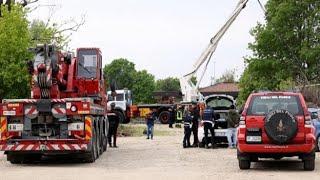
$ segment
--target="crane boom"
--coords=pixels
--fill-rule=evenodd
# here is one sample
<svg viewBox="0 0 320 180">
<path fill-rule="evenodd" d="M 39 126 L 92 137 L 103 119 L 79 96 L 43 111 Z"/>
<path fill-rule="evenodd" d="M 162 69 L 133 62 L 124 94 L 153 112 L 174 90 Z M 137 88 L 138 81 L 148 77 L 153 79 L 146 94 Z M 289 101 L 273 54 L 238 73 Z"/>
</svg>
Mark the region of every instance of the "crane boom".
<svg viewBox="0 0 320 180">
<path fill-rule="evenodd" d="M 213 38 L 211 38 L 210 42 L 206 48 L 202 53 L 193 66 L 193 68 L 191 72 L 183 76 L 180 80 L 181 89 L 182 93 L 184 96 L 184 101 L 198 101 L 203 99 L 203 97 L 199 91 L 199 86 L 206 71 L 208 65 L 210 61 L 212 55 L 215 51 L 219 42 L 229 28 L 244 8 L 249 0 L 240 0 L 237 5 L 235 9 L 232 13 L 230 17 L 217 33 L 215 34 Z M 204 69 L 200 78 L 200 79 L 196 85 L 191 81 L 191 79 L 196 73 L 199 69 L 205 62 L 206 64 L 205 69 Z"/>
</svg>

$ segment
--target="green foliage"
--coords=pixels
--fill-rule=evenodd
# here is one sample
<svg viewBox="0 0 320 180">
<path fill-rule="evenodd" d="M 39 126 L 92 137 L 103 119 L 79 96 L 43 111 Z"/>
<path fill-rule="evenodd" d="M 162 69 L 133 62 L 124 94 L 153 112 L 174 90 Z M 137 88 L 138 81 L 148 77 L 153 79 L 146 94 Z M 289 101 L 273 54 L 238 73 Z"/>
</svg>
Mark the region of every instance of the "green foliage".
<svg viewBox="0 0 320 180">
<path fill-rule="evenodd" d="M 132 89 L 135 102 L 135 103 L 139 104 L 140 103 L 152 103 L 154 102 L 153 97 L 153 93 L 155 89 L 155 79 L 153 75 L 144 70 L 137 72 L 134 77 L 134 83 Z"/>
<path fill-rule="evenodd" d="M 25 98 L 29 96 L 30 89 L 29 88 L 29 78 L 26 66 L 26 60 L 30 59 L 31 55 L 27 50 L 30 45 L 30 34 L 28 30 L 28 22 L 26 17 L 26 13 L 21 6 L 16 5 L 12 5 L 10 13 L 3 5 L 2 8 L 2 17 L 0 17 L 0 65 L 1 69 L 0 74 L 0 98 Z"/>
<path fill-rule="evenodd" d="M 55 45 L 61 49 L 65 46 L 66 46 L 69 41 L 68 42 L 68 38 L 63 35 L 57 28 L 55 24 L 54 24 L 51 26 L 50 27 L 47 23 L 46 25 L 42 20 L 34 20 L 30 25 L 30 32 L 32 40 L 32 47 L 34 47 L 38 44 L 50 44 L 54 43 Z"/>
<path fill-rule="evenodd" d="M 45 23 L 43 21 L 39 20 L 35 20 L 31 23 L 30 28 L 30 32 L 33 42 L 33 46 L 35 46 L 38 44 L 50 44 L 54 35 L 54 30 L 51 28 L 47 28 Z"/>
<path fill-rule="evenodd" d="M 157 80 L 156 83 L 156 90 L 159 91 L 180 91 L 180 82 L 178 78 L 168 77 L 169 78 Z"/>
<path fill-rule="evenodd" d="M 240 80 L 240 87 L 241 91 L 239 97 L 239 102 L 244 102 L 251 91 L 255 90 L 264 89 L 275 90 L 284 89 L 294 85 L 306 85 L 312 83 L 316 83 L 320 81 L 320 70 L 319 72 L 320 62 L 319 56 L 320 50 L 320 2 L 317 0 L 309 0 L 303 1 L 289 0 L 285 1 L 279 0 L 269 0 L 266 6 L 267 10 L 266 17 L 266 25 L 259 24 L 250 32 L 255 38 L 255 42 L 249 44 L 249 48 L 253 51 L 253 56 L 246 60 L 247 66 Z"/>
<path fill-rule="evenodd" d="M 135 66 L 135 64 L 131 62 L 126 59 L 117 59 L 113 60 L 110 64 L 105 65 L 104 70 L 104 74 L 106 78 L 107 82 L 107 84 L 111 82 L 115 82 L 117 86 L 117 89 L 120 89 L 127 88 L 132 90 L 135 103 L 148 103 L 153 102 L 153 92 L 155 88 L 155 83 L 154 76 L 150 74 L 145 70 L 140 71 L 136 71 Z"/>
<path fill-rule="evenodd" d="M 192 76 L 191 78 L 191 82 L 195 85 L 196 85 L 198 81 L 197 82 L 197 77 L 196 76 Z"/>
<path fill-rule="evenodd" d="M 116 82 L 117 88 L 120 89 L 126 88 L 131 89 L 133 88 L 135 74 L 136 74 L 135 64 L 131 62 L 126 59 L 120 58 L 121 59 L 117 59 L 113 60 L 110 64 L 105 65 L 104 70 L 104 75 L 106 76 L 106 80 L 109 82 Z"/>
<path fill-rule="evenodd" d="M 138 137 L 145 136 L 143 132 L 146 131 L 146 125 L 144 124 L 120 124 L 119 127 L 118 131 L 118 135 L 122 137 Z M 161 126 L 155 126 L 154 129 L 154 136 L 167 136 L 174 135 L 173 131 L 170 131 L 166 128 L 161 128 Z"/>
<path fill-rule="evenodd" d="M 222 74 L 223 75 L 214 82 L 218 83 L 224 82 L 227 83 L 232 83 L 236 82 L 235 72 L 234 68 L 233 70 L 227 70 Z"/>
</svg>

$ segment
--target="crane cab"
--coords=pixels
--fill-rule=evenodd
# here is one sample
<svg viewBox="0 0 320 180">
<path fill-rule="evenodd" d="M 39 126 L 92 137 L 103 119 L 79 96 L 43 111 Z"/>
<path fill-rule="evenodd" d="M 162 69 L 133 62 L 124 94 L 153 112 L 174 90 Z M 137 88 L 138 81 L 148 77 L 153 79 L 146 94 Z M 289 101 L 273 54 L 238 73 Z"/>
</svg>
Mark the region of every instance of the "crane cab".
<svg viewBox="0 0 320 180">
<path fill-rule="evenodd" d="M 78 58 L 77 65 L 77 76 L 80 80 L 80 78 L 87 79 L 96 79 L 101 80 L 102 73 L 102 57 L 100 49 L 96 48 L 79 48 L 77 51 L 77 60 Z"/>
<path fill-rule="evenodd" d="M 78 48 L 77 51 L 76 75 L 78 92 L 81 96 L 90 96 L 90 97 L 94 96 L 101 97 L 105 90 L 100 87 L 104 87 L 103 82 L 104 84 L 102 69 L 102 57 L 101 52 L 99 48 Z"/>
</svg>

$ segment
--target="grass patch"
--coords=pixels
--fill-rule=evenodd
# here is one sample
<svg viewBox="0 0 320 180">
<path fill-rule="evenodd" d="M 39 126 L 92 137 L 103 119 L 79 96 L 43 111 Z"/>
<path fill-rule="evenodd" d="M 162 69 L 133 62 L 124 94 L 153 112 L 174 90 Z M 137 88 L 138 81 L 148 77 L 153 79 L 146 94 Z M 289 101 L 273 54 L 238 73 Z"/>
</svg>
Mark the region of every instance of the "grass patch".
<svg viewBox="0 0 320 180">
<path fill-rule="evenodd" d="M 124 137 L 138 137 L 145 136 L 144 132 L 146 132 L 146 125 L 140 125 L 124 124 L 120 124 L 118 130 L 118 132 L 119 136 Z M 154 130 L 154 136 L 169 136 L 173 134 L 173 133 L 168 130 L 163 129 L 159 129 L 157 125 L 155 125 Z"/>
</svg>

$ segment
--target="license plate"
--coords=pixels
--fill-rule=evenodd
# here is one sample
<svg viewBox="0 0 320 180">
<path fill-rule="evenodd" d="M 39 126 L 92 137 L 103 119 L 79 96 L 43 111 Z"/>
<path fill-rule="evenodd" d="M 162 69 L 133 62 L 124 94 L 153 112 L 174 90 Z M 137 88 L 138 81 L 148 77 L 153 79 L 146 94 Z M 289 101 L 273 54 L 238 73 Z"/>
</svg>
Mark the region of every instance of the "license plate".
<svg viewBox="0 0 320 180">
<path fill-rule="evenodd" d="M 215 136 L 225 136 L 225 132 L 215 132 Z"/>
<path fill-rule="evenodd" d="M 246 139 L 247 142 L 261 142 L 262 140 L 261 136 L 247 136 Z"/>
<path fill-rule="evenodd" d="M 68 130 L 71 131 L 75 131 L 84 130 L 84 123 L 69 123 L 68 126 Z"/>
<path fill-rule="evenodd" d="M 23 124 L 8 124 L 8 131 L 16 132 L 19 131 L 23 131 Z"/>
<path fill-rule="evenodd" d="M 15 116 L 16 115 L 16 111 L 3 111 L 3 115 L 8 116 Z"/>
</svg>

